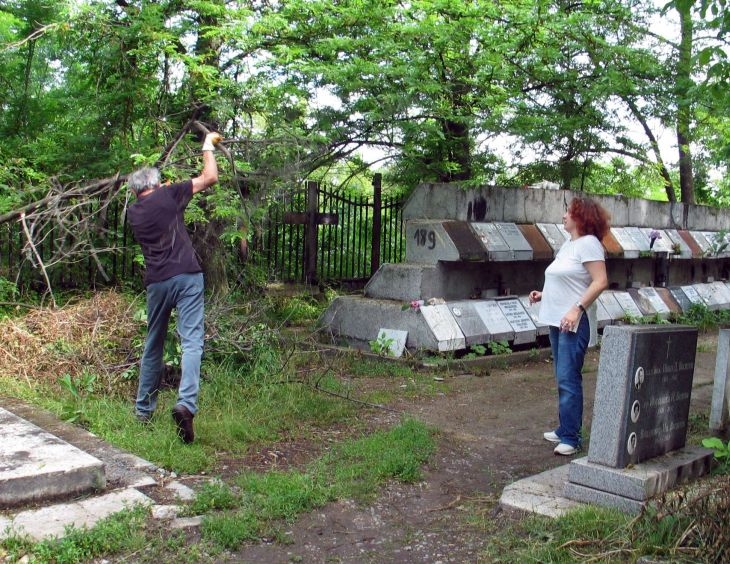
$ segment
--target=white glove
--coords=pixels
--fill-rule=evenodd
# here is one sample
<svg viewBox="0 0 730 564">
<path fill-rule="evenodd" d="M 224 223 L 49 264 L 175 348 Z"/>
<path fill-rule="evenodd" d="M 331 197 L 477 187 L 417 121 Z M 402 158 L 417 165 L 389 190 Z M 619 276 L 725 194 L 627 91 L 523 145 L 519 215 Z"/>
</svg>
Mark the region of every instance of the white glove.
<svg viewBox="0 0 730 564">
<path fill-rule="evenodd" d="M 204 141 L 202 149 L 204 151 L 212 151 L 215 149 L 215 145 L 223 140 L 222 136 L 219 133 L 213 132 L 207 134 Z"/>
</svg>

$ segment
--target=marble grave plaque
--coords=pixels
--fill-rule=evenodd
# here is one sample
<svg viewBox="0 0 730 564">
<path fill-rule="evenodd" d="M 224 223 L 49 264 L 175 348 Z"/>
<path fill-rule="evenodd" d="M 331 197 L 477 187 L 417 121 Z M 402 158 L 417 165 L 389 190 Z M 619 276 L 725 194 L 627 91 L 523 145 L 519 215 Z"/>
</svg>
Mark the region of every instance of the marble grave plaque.
<svg viewBox="0 0 730 564">
<path fill-rule="evenodd" d="M 668 319 L 670 315 L 671 311 L 666 303 L 659 294 L 655 288 L 651 287 L 644 287 L 639 289 L 638 290 L 638 294 L 649 302 L 657 314 L 663 319 Z"/>
<path fill-rule="evenodd" d="M 622 306 L 620 305 L 612 291 L 605 291 L 599 296 L 598 300 L 606 311 L 610 319 L 614 322 L 625 319 L 626 314 Z"/>
<path fill-rule="evenodd" d="M 638 258 L 640 253 L 639 247 L 630 235 L 624 228 L 618 227 L 611 227 L 610 230 L 614 237 L 621 246 L 623 250 L 623 257 L 629 259 Z"/>
<path fill-rule="evenodd" d="M 629 293 L 625 291 L 613 291 L 612 293 L 624 311 L 626 316 L 630 318 L 636 318 L 640 319 L 645 317 Z"/>
<path fill-rule="evenodd" d="M 722 308 L 723 304 L 723 296 L 718 293 L 716 287 L 709 283 L 694 284 L 694 288 L 703 301 L 710 310 L 718 310 Z"/>
<path fill-rule="evenodd" d="M 594 303 L 596 308 L 597 326 L 598 329 L 602 329 L 607 325 L 613 324 L 613 319 L 604 305 L 602 300 L 598 299 Z"/>
<path fill-rule="evenodd" d="M 725 282 L 718 281 L 714 282 L 711 282 L 710 285 L 717 296 L 721 304 L 721 309 L 724 309 L 730 306 L 730 290 Z"/>
<path fill-rule="evenodd" d="M 498 305 L 513 328 L 515 334 L 514 341 L 515 345 L 532 342 L 536 341 L 536 327 L 530 316 L 525 310 L 520 300 L 516 298 L 509 298 L 507 299 L 500 299 L 496 300 Z"/>
<path fill-rule="evenodd" d="M 693 285 L 682 285 L 681 289 L 684 293 L 686 297 L 692 304 L 703 305 L 707 305 L 702 298 Z"/>
<path fill-rule="evenodd" d="M 642 230 L 638 227 L 628 226 L 623 228 L 629 236 L 633 239 L 640 252 L 649 252 L 650 250 L 649 244 L 650 244 L 648 235 L 645 235 Z"/>
<path fill-rule="evenodd" d="M 499 341 L 512 341 L 514 338 L 514 331 L 511 325 L 498 305 L 495 300 L 480 300 L 475 302 L 474 306 L 478 314 L 481 318 L 490 334 L 490 340 Z"/>
<path fill-rule="evenodd" d="M 668 289 L 672 296 L 678 304 L 682 312 L 686 313 L 690 308 L 693 302 L 689 299 L 681 287 L 670 287 Z"/>
<path fill-rule="evenodd" d="M 528 296 L 521 296 L 519 299 L 523 306 L 535 325 L 537 333 L 537 335 L 549 335 L 549 325 L 539 322 L 539 314 L 540 302 L 530 305 Z"/>
<path fill-rule="evenodd" d="M 644 233 L 651 246 L 651 240 L 650 235 L 652 231 L 656 231 L 660 236 L 655 240 L 653 245 L 650 250 L 653 252 L 664 253 L 672 253 L 672 241 L 664 230 L 647 228 L 643 228 L 640 230 Z"/>
<path fill-rule="evenodd" d="M 420 307 L 419 310 L 427 324 L 431 330 L 437 343 L 437 349 L 441 352 L 463 349 L 466 347 L 465 338 L 459 326 L 455 320 L 447 304 L 439 304 L 437 305 L 425 305 Z"/>
</svg>

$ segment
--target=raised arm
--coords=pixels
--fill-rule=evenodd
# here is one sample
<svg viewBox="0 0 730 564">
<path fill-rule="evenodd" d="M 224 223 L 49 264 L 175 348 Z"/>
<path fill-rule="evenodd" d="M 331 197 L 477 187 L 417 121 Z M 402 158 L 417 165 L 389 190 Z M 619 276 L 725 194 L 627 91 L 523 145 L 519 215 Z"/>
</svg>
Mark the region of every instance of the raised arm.
<svg viewBox="0 0 730 564">
<path fill-rule="evenodd" d="M 210 187 L 218 181 L 218 173 L 217 162 L 214 153 L 215 145 L 222 140 L 222 136 L 217 133 L 208 133 L 205 138 L 202 149 L 203 155 L 203 167 L 200 175 L 192 179 L 193 195 Z"/>
</svg>

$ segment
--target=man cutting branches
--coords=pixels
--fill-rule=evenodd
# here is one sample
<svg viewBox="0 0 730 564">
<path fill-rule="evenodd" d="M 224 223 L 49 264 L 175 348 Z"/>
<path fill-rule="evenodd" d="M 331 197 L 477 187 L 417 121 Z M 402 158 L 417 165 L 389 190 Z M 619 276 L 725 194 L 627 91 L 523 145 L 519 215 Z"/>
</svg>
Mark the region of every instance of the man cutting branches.
<svg viewBox="0 0 730 564">
<path fill-rule="evenodd" d="M 184 223 L 184 211 L 194 195 L 218 182 L 218 170 L 214 152 L 215 147 L 223 138 L 217 133 L 207 133 L 203 145 L 203 167 L 199 176 L 181 182 L 162 186 L 158 169 L 148 167 L 136 171 L 128 177 L 128 188 L 135 194 L 136 200 L 128 209 L 127 216 L 136 240 L 140 244 L 145 261 L 146 271 L 144 281 L 147 294 L 147 316 L 148 330 L 141 362 L 135 414 L 142 423 L 150 420 L 155 409 L 163 372 L 163 349 L 172 310 L 177 309 L 177 331 L 182 345 L 181 374 L 177 400 L 172 412 L 182 442 L 191 443 L 194 439 L 193 419 L 198 409 L 197 404 L 200 380 L 200 369 L 204 340 L 204 283 L 202 270 Z"/>
</svg>

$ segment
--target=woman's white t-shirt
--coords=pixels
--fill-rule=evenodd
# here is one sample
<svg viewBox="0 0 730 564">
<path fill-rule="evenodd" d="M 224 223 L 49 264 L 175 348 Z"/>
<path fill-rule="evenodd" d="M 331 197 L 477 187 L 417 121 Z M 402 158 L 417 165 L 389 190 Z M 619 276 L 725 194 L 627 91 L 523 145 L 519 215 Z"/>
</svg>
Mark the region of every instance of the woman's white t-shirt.
<svg viewBox="0 0 730 564">
<path fill-rule="evenodd" d="M 592 235 L 585 235 L 573 240 L 568 240 L 560 248 L 554 260 L 545 271 L 545 279 L 538 318 L 540 322 L 553 326 L 559 327 L 562 318 L 570 308 L 579 301 L 592 280 L 590 274 L 583 264 L 587 262 L 605 261 L 604 249 L 598 238 Z M 592 330 L 596 327 L 596 307 L 594 303 L 587 310 Z"/>
</svg>

